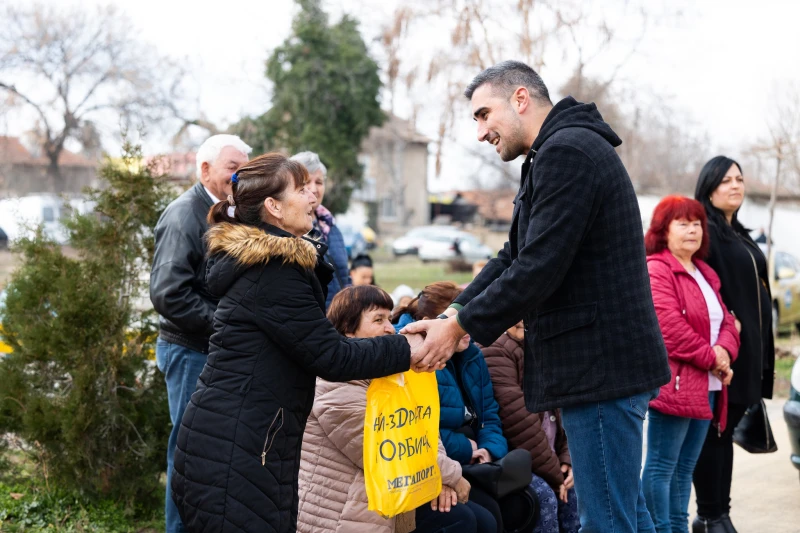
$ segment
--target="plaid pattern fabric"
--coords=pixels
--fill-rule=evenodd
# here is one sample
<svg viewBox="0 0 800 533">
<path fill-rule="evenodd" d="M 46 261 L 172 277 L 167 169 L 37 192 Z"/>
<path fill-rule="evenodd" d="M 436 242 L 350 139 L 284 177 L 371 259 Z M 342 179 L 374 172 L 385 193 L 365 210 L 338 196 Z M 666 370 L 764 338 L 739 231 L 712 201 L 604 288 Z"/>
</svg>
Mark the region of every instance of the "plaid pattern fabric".
<svg viewBox="0 0 800 533">
<path fill-rule="evenodd" d="M 458 320 L 477 342 L 486 345 L 493 343 L 505 330 L 523 318 L 526 328 L 524 386 L 527 409 L 535 412 L 587 402 L 607 400 L 651 390 L 669 382 L 670 371 L 653 304 L 645 256 L 641 216 L 632 183 L 614 148 L 621 141 L 602 120 L 594 104 L 581 104 L 569 98 L 559 103 L 548 117 L 525 164 L 508 243 L 455 302 L 464 306 Z"/>
</svg>

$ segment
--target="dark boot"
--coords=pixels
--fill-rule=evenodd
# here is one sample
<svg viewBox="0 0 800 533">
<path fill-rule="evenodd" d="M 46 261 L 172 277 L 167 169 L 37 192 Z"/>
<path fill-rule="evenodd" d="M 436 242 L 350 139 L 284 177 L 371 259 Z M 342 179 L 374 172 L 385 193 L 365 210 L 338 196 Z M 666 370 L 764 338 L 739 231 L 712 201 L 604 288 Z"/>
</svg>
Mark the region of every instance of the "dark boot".
<svg viewBox="0 0 800 533">
<path fill-rule="evenodd" d="M 714 519 L 705 518 L 698 515 L 694 520 L 692 524 L 692 533 L 728 533 L 728 532 L 725 526 L 724 519 L 721 517 Z"/>
<path fill-rule="evenodd" d="M 730 517 L 728 513 L 726 513 L 721 516 L 721 519 L 724 525 L 726 533 L 738 533 L 731 521 Z"/>
</svg>

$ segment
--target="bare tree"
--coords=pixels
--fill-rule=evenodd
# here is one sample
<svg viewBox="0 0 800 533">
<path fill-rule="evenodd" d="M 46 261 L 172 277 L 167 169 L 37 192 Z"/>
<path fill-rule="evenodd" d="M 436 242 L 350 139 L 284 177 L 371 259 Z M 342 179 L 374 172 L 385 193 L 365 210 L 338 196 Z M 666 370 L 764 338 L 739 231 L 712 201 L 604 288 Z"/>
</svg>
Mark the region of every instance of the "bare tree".
<svg viewBox="0 0 800 533">
<path fill-rule="evenodd" d="M 43 154 L 49 162 L 48 173 L 52 180 L 59 179 L 59 158 L 67 142 L 73 140 L 81 144 L 85 152 L 95 153 L 100 150 L 97 120 L 108 119 L 125 123 L 133 120 L 140 121 L 136 126 L 157 122 L 166 117 L 177 118 L 185 123 L 194 119 L 183 118 L 181 85 L 184 75 L 180 66 L 157 54 L 135 38 L 130 20 L 111 6 L 93 9 L 73 8 L 65 9 L 37 4 L 5 7 L 3 29 L 0 33 L 0 90 L 6 93 L 12 106 L 31 110 L 35 117 L 34 136 L 39 140 Z"/>
<path fill-rule="evenodd" d="M 800 84 L 795 82 L 780 85 L 774 89 L 771 101 L 775 104 L 767 120 L 769 135 L 768 139 L 753 146 L 750 153 L 757 158 L 760 168 L 764 157 L 775 173 L 770 188 L 770 198 L 768 206 L 769 216 L 767 232 L 767 255 L 771 254 L 774 213 L 780 191 L 783 187 L 794 190 L 800 189 Z"/>
<path fill-rule="evenodd" d="M 519 183 L 518 169 L 498 161 L 494 151 L 459 138 L 467 104 L 462 94 L 466 82 L 479 71 L 500 61 L 511 58 L 523 61 L 540 71 L 548 68 L 547 61 L 557 58 L 575 65 L 569 85 L 578 94 L 594 93 L 608 98 L 610 87 L 615 84 L 621 69 L 636 51 L 650 26 L 653 11 L 656 7 L 649 3 L 647 12 L 641 2 L 611 2 L 614 7 L 607 12 L 602 9 L 607 3 L 590 5 L 579 0 L 434 0 L 425 2 L 405 2 L 386 26 L 382 39 L 388 99 L 392 107 L 398 99 L 396 93 L 401 92 L 412 104 L 415 114 L 427 112 L 438 113 L 435 153 L 436 175 L 440 173 L 446 143 L 456 146 L 474 161 L 472 180 L 488 187 L 513 187 Z M 602 71 L 602 77 L 589 77 L 590 68 L 602 58 L 607 58 L 623 49 L 622 59 Z M 619 16 L 621 11 L 626 14 L 625 26 L 638 28 L 633 36 L 622 34 Z M 424 50 L 419 47 L 421 32 L 427 32 Z M 431 39 L 430 27 L 443 28 Z"/>
</svg>

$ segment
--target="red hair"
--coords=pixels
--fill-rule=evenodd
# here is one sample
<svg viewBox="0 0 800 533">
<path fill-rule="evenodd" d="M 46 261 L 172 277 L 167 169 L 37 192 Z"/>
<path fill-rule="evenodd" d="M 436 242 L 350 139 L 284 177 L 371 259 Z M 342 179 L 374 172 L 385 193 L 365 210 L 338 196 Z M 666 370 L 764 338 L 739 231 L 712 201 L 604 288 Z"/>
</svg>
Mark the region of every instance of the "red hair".
<svg viewBox="0 0 800 533">
<path fill-rule="evenodd" d="M 667 242 L 670 223 L 674 220 L 683 219 L 690 221 L 700 221 L 702 228 L 702 236 L 700 249 L 693 255 L 693 258 L 703 259 L 707 256 L 709 248 L 709 240 L 707 226 L 707 218 L 705 210 L 700 202 L 683 196 L 673 195 L 663 198 L 655 208 L 650 224 L 645 236 L 646 255 L 656 254 L 667 248 Z"/>
</svg>

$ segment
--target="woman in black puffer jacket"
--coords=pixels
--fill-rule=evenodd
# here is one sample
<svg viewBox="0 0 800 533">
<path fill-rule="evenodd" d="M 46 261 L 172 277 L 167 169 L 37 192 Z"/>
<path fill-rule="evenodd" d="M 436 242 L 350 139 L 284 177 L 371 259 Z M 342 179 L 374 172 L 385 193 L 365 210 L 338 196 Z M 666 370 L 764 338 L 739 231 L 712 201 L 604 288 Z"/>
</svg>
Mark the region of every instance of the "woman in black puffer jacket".
<svg viewBox="0 0 800 533">
<path fill-rule="evenodd" d="M 311 229 L 312 196 L 305 187 L 309 176 L 303 166 L 278 154 L 266 154 L 243 165 L 232 177 L 233 195 L 213 207 L 209 215 L 207 285 L 220 300 L 215 316 L 208 359 L 182 421 L 175 454 L 171 489 L 186 529 L 191 532 L 243 532 L 286 533 L 296 531 L 298 473 L 303 432 L 313 401 L 316 375 L 330 381 L 369 379 L 410 369 L 410 342 L 422 342 L 396 335 L 359 340 L 342 337 L 325 317 L 326 290 L 333 268 L 324 262 L 325 245 L 302 237 Z"/>
</svg>

